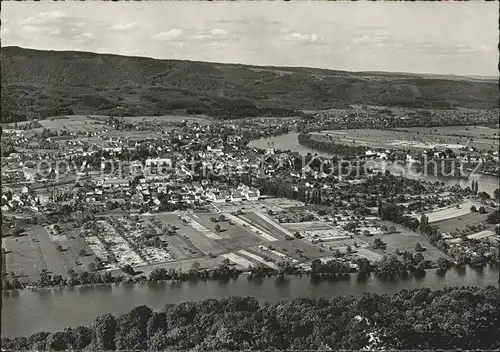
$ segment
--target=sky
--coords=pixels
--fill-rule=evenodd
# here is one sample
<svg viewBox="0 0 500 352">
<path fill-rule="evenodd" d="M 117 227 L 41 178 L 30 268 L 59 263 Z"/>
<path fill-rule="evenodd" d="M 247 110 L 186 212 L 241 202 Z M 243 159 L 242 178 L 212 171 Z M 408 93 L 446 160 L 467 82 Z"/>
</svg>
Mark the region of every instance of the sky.
<svg viewBox="0 0 500 352">
<path fill-rule="evenodd" d="M 273 2 L 177 2 L 165 1 L 143 2 L 74 2 L 32 1 L 14 2 L 2 2 L 1 21 L 1 46 L 19 46 L 28 48 L 54 50 L 77 50 L 159 58 L 281 66 L 301 66 L 356 71 L 383 71 L 467 75 L 498 76 L 498 4 L 494 2 L 473 1 L 469 2 Z"/>
</svg>

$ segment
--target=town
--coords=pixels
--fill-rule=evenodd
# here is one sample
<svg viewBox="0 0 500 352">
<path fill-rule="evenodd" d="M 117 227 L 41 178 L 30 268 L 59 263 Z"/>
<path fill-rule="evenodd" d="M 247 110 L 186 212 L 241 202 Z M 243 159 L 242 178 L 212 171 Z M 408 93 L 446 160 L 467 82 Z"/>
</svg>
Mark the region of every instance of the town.
<svg viewBox="0 0 500 352">
<path fill-rule="evenodd" d="M 471 187 L 449 186 L 444 183 L 410 179 L 373 164 L 374 160 L 407 159 L 424 155 L 430 149 L 419 145 L 350 147 L 346 141 L 325 139 L 319 147 L 342 146 L 355 153 L 346 158 L 331 158 L 276 149 L 271 146 L 265 149 L 248 146 L 249 141 L 304 129 L 306 117 L 274 119 L 258 118 L 220 122 L 201 117 L 187 116 L 128 118 L 83 115 L 58 117 L 3 126 L 2 155 L 2 255 L 4 259 L 3 289 L 127 281 L 197 277 L 209 272 L 214 276 L 248 272 L 252 275 L 279 275 L 311 272 L 322 275 L 347 275 L 352 272 L 363 274 L 373 271 L 381 276 L 397 276 L 409 270 L 417 275 L 430 267 L 445 271 L 452 266 L 498 263 L 498 188 L 492 194 L 478 190 L 478 180 Z M 464 162 L 472 157 L 494 162 L 498 174 L 498 152 L 487 149 L 452 147 Z M 338 134 L 351 131 L 352 121 L 336 119 Z M 446 143 L 436 155 L 451 150 Z"/>
</svg>

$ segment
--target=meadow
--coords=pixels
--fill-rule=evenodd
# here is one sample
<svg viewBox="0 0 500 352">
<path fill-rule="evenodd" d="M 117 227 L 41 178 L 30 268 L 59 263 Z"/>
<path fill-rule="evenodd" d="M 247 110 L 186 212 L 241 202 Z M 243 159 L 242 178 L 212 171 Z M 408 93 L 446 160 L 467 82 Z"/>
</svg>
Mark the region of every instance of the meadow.
<svg viewBox="0 0 500 352">
<path fill-rule="evenodd" d="M 493 149 L 498 150 L 499 142 L 498 131 L 492 128 L 477 126 L 448 126 L 444 127 L 434 127 L 430 128 L 424 127 L 400 128 L 388 130 L 361 129 L 341 130 L 330 130 L 319 132 L 309 133 L 314 140 L 354 146 L 365 146 L 371 148 L 386 148 L 388 149 L 398 147 L 405 148 L 409 147 L 417 149 L 442 148 L 459 149 L 465 146 L 471 146 L 480 149 Z"/>
</svg>

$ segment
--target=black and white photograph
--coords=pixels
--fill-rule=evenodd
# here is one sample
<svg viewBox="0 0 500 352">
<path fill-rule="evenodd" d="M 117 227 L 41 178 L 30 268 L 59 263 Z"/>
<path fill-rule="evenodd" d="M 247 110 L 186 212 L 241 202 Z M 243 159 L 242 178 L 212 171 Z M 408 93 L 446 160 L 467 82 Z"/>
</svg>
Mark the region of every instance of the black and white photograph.
<svg viewBox="0 0 500 352">
<path fill-rule="evenodd" d="M 500 350 L 499 289 L 500 203 L 499 118 L 499 2 L 491 1 L 50 1 L 1 1 L 1 351 L 277 351 Z"/>
</svg>

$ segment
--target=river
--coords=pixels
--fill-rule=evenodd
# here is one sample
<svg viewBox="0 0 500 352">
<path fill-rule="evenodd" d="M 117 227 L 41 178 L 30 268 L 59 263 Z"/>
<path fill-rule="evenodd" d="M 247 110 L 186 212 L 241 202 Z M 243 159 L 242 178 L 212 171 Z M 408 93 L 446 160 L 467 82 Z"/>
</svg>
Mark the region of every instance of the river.
<svg viewBox="0 0 500 352">
<path fill-rule="evenodd" d="M 44 289 L 37 291 L 28 290 L 4 292 L 2 306 L 2 336 L 30 335 L 38 331 L 56 331 L 68 326 L 90 325 L 96 316 L 108 313 L 117 314 L 124 313 L 137 306 L 144 304 L 159 310 L 167 303 L 175 303 L 233 296 L 252 296 L 262 302 L 266 301 L 273 302 L 301 297 L 329 297 L 345 295 L 357 295 L 367 292 L 385 294 L 392 294 L 403 289 L 426 287 L 438 289 L 448 286 L 477 286 L 498 285 L 498 267 L 489 266 L 481 269 L 466 268 L 449 270 L 444 276 L 439 276 L 435 270 L 429 270 L 423 278 L 412 277 L 385 282 L 375 278 L 368 278 L 359 282 L 356 274 L 345 280 L 316 282 L 307 275 L 286 277 L 282 279 L 276 278 L 251 279 L 245 275 L 225 281 L 214 280 L 194 282 L 169 282 L 157 284 L 148 283 L 140 284 L 116 284 L 107 286 L 60 289 Z"/>
<path fill-rule="evenodd" d="M 473 176 L 468 179 L 460 179 L 448 177 L 437 176 L 430 174 L 424 175 L 411 170 L 408 166 L 405 167 L 388 162 L 384 162 L 384 168 L 398 175 L 402 172 L 405 177 L 425 180 L 433 182 L 437 181 L 444 182 L 448 185 L 453 186 L 457 184 L 464 188 L 471 185 L 473 179 L 478 181 L 479 191 L 484 191 L 488 193 L 492 196 L 495 189 L 499 188 L 500 178 L 489 175 L 482 175 L 478 174 Z M 297 137 L 299 133 L 290 133 L 282 135 L 258 139 L 250 142 L 248 146 L 264 149 L 268 149 L 268 142 L 273 142 L 275 150 L 288 150 L 299 153 L 303 155 L 310 153 L 314 155 L 316 152 L 319 156 L 330 157 L 334 156 L 343 157 L 334 153 L 316 150 L 299 144 Z M 377 166 L 382 167 L 380 160 Z"/>
</svg>

